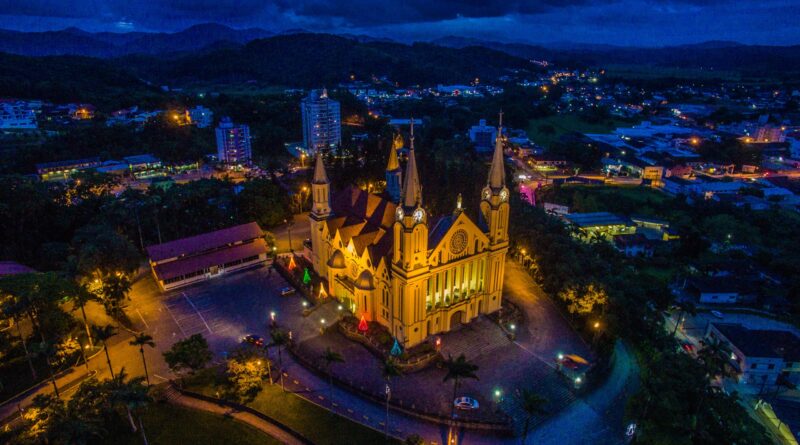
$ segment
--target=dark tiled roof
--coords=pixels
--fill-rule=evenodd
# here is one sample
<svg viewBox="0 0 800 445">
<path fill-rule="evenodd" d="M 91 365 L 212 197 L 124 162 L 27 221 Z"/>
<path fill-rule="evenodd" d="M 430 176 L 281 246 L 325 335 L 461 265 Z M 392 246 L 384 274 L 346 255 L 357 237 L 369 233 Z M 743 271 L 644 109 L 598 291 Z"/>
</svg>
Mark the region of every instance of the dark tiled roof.
<svg viewBox="0 0 800 445">
<path fill-rule="evenodd" d="M 444 216 L 432 221 L 430 227 L 433 228 L 429 231 L 428 246 L 430 248 L 435 248 L 447 232 L 452 225 L 455 220 L 454 216 Z"/>
<path fill-rule="evenodd" d="M 781 358 L 790 362 L 800 361 L 800 338 L 788 331 L 768 330 L 752 330 L 738 324 L 712 323 L 715 328 L 732 344 L 748 357 L 773 358 Z"/>
<path fill-rule="evenodd" d="M 220 266 L 230 262 L 258 255 L 266 254 L 267 250 L 266 241 L 262 238 L 258 238 L 251 242 L 234 246 L 204 254 L 187 257 L 154 266 L 156 274 L 160 280 L 165 280 L 189 274 L 209 268 L 213 266 Z"/>
<path fill-rule="evenodd" d="M 176 240 L 161 244 L 149 246 L 146 249 L 151 261 L 156 262 L 171 258 L 194 255 L 223 247 L 236 242 L 252 240 L 258 238 L 263 237 L 263 232 L 257 223 L 253 222 L 245 224 L 239 225 L 191 237 Z"/>
</svg>

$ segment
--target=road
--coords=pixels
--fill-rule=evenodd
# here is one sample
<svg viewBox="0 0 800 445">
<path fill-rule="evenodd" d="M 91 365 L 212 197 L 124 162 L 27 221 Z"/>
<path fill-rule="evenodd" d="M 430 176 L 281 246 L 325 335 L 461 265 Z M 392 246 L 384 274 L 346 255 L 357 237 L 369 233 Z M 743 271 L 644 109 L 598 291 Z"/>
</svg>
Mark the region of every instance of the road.
<svg viewBox="0 0 800 445">
<path fill-rule="evenodd" d="M 270 231 L 276 237 L 276 246 L 279 253 L 289 252 L 290 232 L 291 234 L 291 247 L 293 251 L 302 251 L 303 247 L 303 241 L 310 238 L 310 222 L 307 212 L 305 213 L 294 215 L 292 224 L 283 224 Z"/>
<path fill-rule="evenodd" d="M 208 340 L 215 354 L 215 361 L 222 361 L 247 333 L 264 333 L 268 312 L 277 311 L 279 320 L 294 323 L 314 322 L 314 317 L 302 317 L 302 301 L 298 296 L 282 298 L 277 291 L 286 284 L 276 273 L 261 269 L 221 277 L 206 283 L 163 294 L 159 292 L 148 272 L 143 270 L 134 284 L 127 313 L 135 329 L 146 332 L 154 338 L 157 347 L 144 349 L 151 381 L 155 384 L 174 377 L 161 355 L 175 342 L 196 333 L 202 333 Z M 506 292 L 522 295 L 516 302 L 524 307 L 528 316 L 529 335 L 519 335 L 517 344 L 538 356 L 531 359 L 546 361 L 553 351 L 562 349 L 587 354 L 588 348 L 571 331 L 566 333 L 563 320 L 554 321 L 555 306 L 544 296 L 521 268 L 509 261 Z M 621 408 L 624 404 L 613 405 L 614 395 L 623 394 L 628 375 L 634 374 L 630 361 L 617 360 L 624 366 L 611 375 L 623 376 L 611 379 L 603 388 L 608 388 L 595 400 L 590 397 L 575 403 L 558 415 L 545 422 L 535 434 L 540 444 L 564 445 L 566 438 L 550 433 L 579 421 L 592 431 L 617 437 L 621 427 L 607 411 L 611 408 Z M 287 353 L 283 357 L 288 383 L 298 395 L 335 411 L 343 416 L 380 430 L 385 414 L 384 405 L 367 400 L 338 387 L 333 390 L 334 407 L 328 400 L 327 381 L 295 362 Z M 134 334 L 121 328 L 119 334 L 109 340 L 109 351 L 115 372 L 123 366 L 130 375 L 145 375 L 139 349 L 128 344 Z M 439 444 L 446 442 L 447 427 L 392 411 L 390 425 L 394 434 L 401 438 L 415 432 Z M 498 436 L 491 433 L 470 430 L 460 432 L 459 444 L 479 444 L 518 443 L 518 439 Z M 110 322 L 100 305 L 89 304 L 87 314 L 93 324 L 105 324 Z M 90 369 L 96 370 L 100 379 L 111 376 L 102 354 L 90 362 Z M 567 431 L 577 431 L 571 427 Z"/>
</svg>

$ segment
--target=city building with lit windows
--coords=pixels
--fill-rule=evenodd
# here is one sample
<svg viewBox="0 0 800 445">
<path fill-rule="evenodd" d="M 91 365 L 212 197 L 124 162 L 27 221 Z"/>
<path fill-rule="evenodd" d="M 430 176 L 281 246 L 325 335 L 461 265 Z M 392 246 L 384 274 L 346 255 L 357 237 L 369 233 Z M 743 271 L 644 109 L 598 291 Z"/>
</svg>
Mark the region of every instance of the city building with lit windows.
<svg viewBox="0 0 800 445">
<path fill-rule="evenodd" d="M 230 118 L 223 117 L 216 129 L 216 140 L 217 144 L 218 160 L 222 163 L 229 165 L 248 165 L 251 161 L 251 141 L 250 137 L 249 126 L 242 124 L 234 124 Z"/>
<path fill-rule="evenodd" d="M 328 97 L 327 90 L 312 90 L 307 97 L 301 101 L 301 110 L 303 133 L 303 141 L 306 148 L 310 153 L 315 153 L 321 149 L 325 150 L 339 146 L 341 142 L 341 126 L 340 103 Z"/>
<path fill-rule="evenodd" d="M 313 206 L 310 214 L 311 234 L 311 258 L 314 269 L 322 279 L 325 294 L 339 301 L 357 317 L 382 324 L 401 345 L 414 346 L 432 335 L 449 331 L 484 314 L 491 313 L 501 308 L 505 258 L 508 250 L 509 190 L 505 184 L 504 160 L 500 130 L 497 135 L 493 158 L 486 185 L 482 191 L 477 221 L 468 216 L 459 197 L 450 215 L 430 216 L 423 205 L 423 195 L 416 161 L 412 124 L 408 160 L 403 173 L 393 147 L 387 168 L 387 190 L 380 196 L 352 186 L 332 195 L 322 156 L 316 156 L 312 187 Z"/>
</svg>

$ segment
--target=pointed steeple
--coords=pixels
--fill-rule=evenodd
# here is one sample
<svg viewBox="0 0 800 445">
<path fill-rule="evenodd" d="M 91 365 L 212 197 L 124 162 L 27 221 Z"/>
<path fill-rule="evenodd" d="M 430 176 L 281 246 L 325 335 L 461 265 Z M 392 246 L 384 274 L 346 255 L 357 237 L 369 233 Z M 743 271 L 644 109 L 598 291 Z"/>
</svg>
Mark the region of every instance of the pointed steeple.
<svg viewBox="0 0 800 445">
<path fill-rule="evenodd" d="M 385 171 L 389 172 L 394 171 L 400 169 L 400 165 L 398 159 L 396 151 L 393 144 L 392 144 L 390 148 L 389 160 Z"/>
<path fill-rule="evenodd" d="M 498 190 L 504 187 L 505 183 L 504 157 L 502 139 L 502 110 L 499 115 L 499 123 L 494 153 L 488 179 L 488 185 L 494 190 Z"/>
<path fill-rule="evenodd" d="M 412 208 L 421 205 L 421 191 L 419 178 L 416 165 L 414 143 L 414 120 L 412 116 L 410 126 L 410 144 L 408 158 L 408 162 L 406 168 L 406 175 L 404 183 L 403 196 L 403 204 L 405 208 Z"/>
<path fill-rule="evenodd" d="M 315 184 L 328 184 L 328 179 L 324 164 L 322 159 L 322 155 L 318 149 L 316 157 L 313 180 L 312 182 Z"/>
</svg>

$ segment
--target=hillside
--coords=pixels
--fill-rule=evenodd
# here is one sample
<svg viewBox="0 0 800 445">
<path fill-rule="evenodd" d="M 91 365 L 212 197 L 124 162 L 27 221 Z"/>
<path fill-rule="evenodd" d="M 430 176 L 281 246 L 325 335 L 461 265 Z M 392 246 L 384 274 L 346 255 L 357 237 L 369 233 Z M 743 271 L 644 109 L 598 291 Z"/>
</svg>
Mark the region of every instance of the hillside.
<svg viewBox="0 0 800 445">
<path fill-rule="evenodd" d="M 130 104 L 137 98 L 142 98 L 159 94 L 156 89 L 148 86 L 130 72 L 120 68 L 111 62 L 94 58 L 74 56 L 61 56 L 29 57 L 0 53 L 0 97 L 8 97 L 42 99 L 62 103 L 76 101 L 90 102 L 102 106 L 116 107 Z"/>
<path fill-rule="evenodd" d="M 353 74 L 359 79 L 370 79 L 372 75 L 386 77 L 401 84 L 419 83 L 429 85 L 440 83 L 466 83 L 476 78 L 496 78 L 511 69 L 533 69 L 528 61 L 495 50 L 479 47 L 447 48 L 425 43 L 406 45 L 398 43 L 374 41 L 363 42 L 328 34 L 307 34 L 299 33 L 256 40 L 237 48 L 227 48 L 171 58 L 167 64 L 162 59 L 135 57 L 123 59 L 142 77 L 158 82 L 225 81 L 241 81 L 254 80 L 270 84 L 303 87 L 339 84 Z"/>
<path fill-rule="evenodd" d="M 255 39 L 272 36 L 271 32 L 259 28 L 245 29 L 235 29 L 216 24 L 201 24 L 173 33 L 150 33 L 142 32 L 120 33 L 91 33 L 75 28 L 69 28 L 59 31 L 37 32 L 24 32 L 5 30 L 0 30 L 0 52 L 34 56 L 61 55 L 78 55 L 107 58 L 135 54 L 147 54 L 151 55 L 180 52 L 195 51 L 219 42 L 230 42 L 238 44 L 244 44 Z"/>
</svg>

